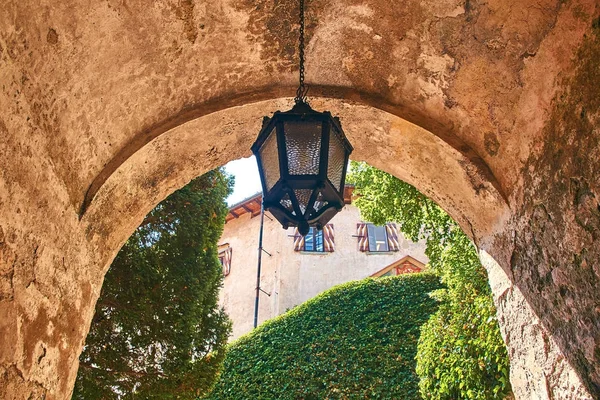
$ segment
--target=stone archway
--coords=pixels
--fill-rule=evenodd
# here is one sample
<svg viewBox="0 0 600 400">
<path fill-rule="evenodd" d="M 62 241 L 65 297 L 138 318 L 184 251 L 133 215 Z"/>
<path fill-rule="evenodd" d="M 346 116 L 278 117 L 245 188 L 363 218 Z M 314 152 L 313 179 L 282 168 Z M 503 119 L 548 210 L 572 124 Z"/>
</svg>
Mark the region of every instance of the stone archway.
<svg viewBox="0 0 600 400">
<path fill-rule="evenodd" d="M 198 174 L 246 154 L 263 114 L 288 107 L 295 80 L 295 1 L 197 3 L 190 0 L 153 2 L 111 0 L 93 5 L 12 0 L 0 13 L 0 216 L 0 334 L 11 339 L 0 346 L 0 381 L 7 398 L 36 397 L 67 398 L 76 374 L 78 356 L 89 325 L 105 271 L 125 239 L 154 204 Z M 600 55 L 597 1 L 541 1 L 526 9 L 508 2 L 411 1 L 392 6 L 380 0 L 349 2 L 315 0 L 310 2 L 307 65 L 313 105 L 338 113 L 355 146 L 356 156 L 415 185 L 443 206 L 471 234 L 479 247 L 497 261 L 487 263 L 509 283 L 496 289 L 497 302 L 506 315 L 519 314 L 519 307 L 538 318 L 541 334 L 533 335 L 532 349 L 552 348 L 546 353 L 566 358 L 557 372 L 550 365 L 521 378 L 569 389 L 568 379 L 577 373 L 593 396 L 600 396 L 600 347 L 598 238 L 600 230 L 600 185 L 595 171 L 600 167 L 598 84 L 600 77 L 595 61 Z M 509 345 L 519 349 L 522 338 L 513 336 L 531 321 L 506 318 L 503 329 Z"/>
</svg>

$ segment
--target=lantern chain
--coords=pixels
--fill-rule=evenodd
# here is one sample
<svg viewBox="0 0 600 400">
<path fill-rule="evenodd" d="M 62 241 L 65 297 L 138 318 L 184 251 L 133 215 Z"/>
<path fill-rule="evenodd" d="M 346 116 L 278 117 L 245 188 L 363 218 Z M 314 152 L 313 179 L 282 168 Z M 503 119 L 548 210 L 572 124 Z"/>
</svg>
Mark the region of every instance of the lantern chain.
<svg viewBox="0 0 600 400">
<path fill-rule="evenodd" d="M 308 88 L 304 82 L 305 77 L 304 58 L 304 35 L 305 31 L 304 14 L 304 0 L 299 0 L 300 5 L 299 10 L 299 21 L 300 25 L 299 34 L 299 57 L 300 61 L 299 68 L 299 86 L 296 93 L 295 102 L 298 103 L 306 103 L 306 97 L 308 92 Z"/>
</svg>

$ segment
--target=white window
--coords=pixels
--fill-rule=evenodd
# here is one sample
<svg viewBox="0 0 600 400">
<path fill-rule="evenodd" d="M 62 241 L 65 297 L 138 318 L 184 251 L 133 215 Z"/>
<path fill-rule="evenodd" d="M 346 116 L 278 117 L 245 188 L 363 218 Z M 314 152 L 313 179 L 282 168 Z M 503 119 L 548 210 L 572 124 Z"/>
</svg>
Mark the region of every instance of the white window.
<svg viewBox="0 0 600 400">
<path fill-rule="evenodd" d="M 357 229 L 355 237 L 358 237 L 358 250 L 362 252 L 372 253 L 373 252 L 395 252 L 400 250 L 400 244 L 398 238 L 398 231 L 395 223 L 388 223 L 383 226 L 377 226 L 373 224 L 361 222 L 362 223 L 357 223 Z"/>
<path fill-rule="evenodd" d="M 387 234 L 385 226 L 377 226 L 372 224 L 367 224 L 368 234 L 369 252 L 389 252 L 388 239 Z"/>
<path fill-rule="evenodd" d="M 318 230 L 314 227 L 310 227 L 309 233 L 305 236 L 304 241 L 304 251 L 324 252 L 323 230 Z"/>
</svg>

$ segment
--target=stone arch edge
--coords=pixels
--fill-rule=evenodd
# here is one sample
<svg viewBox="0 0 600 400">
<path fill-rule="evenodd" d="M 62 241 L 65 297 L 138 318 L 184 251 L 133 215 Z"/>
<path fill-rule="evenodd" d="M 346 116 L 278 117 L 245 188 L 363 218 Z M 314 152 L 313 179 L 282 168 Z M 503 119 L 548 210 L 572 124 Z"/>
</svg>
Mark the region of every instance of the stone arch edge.
<svg viewBox="0 0 600 400">
<path fill-rule="evenodd" d="M 292 92 L 293 88 L 281 87 L 266 87 L 255 91 L 232 95 L 226 95 L 215 98 L 201 104 L 187 106 L 174 115 L 143 130 L 138 134 L 109 161 L 92 181 L 86 192 L 79 210 L 79 220 L 83 218 L 97 194 L 110 176 L 134 154 L 155 139 L 175 128 L 193 120 L 230 108 L 237 107 L 252 103 L 286 97 Z M 436 136 L 463 155 L 472 165 L 480 176 L 490 183 L 504 202 L 508 205 L 508 198 L 490 168 L 477 152 L 456 135 L 453 131 L 453 123 L 449 121 L 443 123 L 402 105 L 393 104 L 384 98 L 375 94 L 363 92 L 348 87 L 316 85 L 310 87 L 312 96 L 346 101 L 350 103 L 361 104 L 381 110 L 423 128 Z M 265 115 L 273 111 L 267 111 Z"/>
</svg>

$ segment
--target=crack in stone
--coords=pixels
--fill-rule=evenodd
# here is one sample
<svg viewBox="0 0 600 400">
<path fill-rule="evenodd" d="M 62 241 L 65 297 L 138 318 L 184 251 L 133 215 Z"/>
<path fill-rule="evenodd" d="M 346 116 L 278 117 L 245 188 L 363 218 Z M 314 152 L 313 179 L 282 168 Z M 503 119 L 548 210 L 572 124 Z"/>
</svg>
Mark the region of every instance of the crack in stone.
<svg viewBox="0 0 600 400">
<path fill-rule="evenodd" d="M 46 355 L 47 352 L 46 347 L 42 345 L 42 351 L 43 351 L 41 355 L 38 357 L 37 362 L 39 364 L 40 364 L 42 360 Z"/>
</svg>

